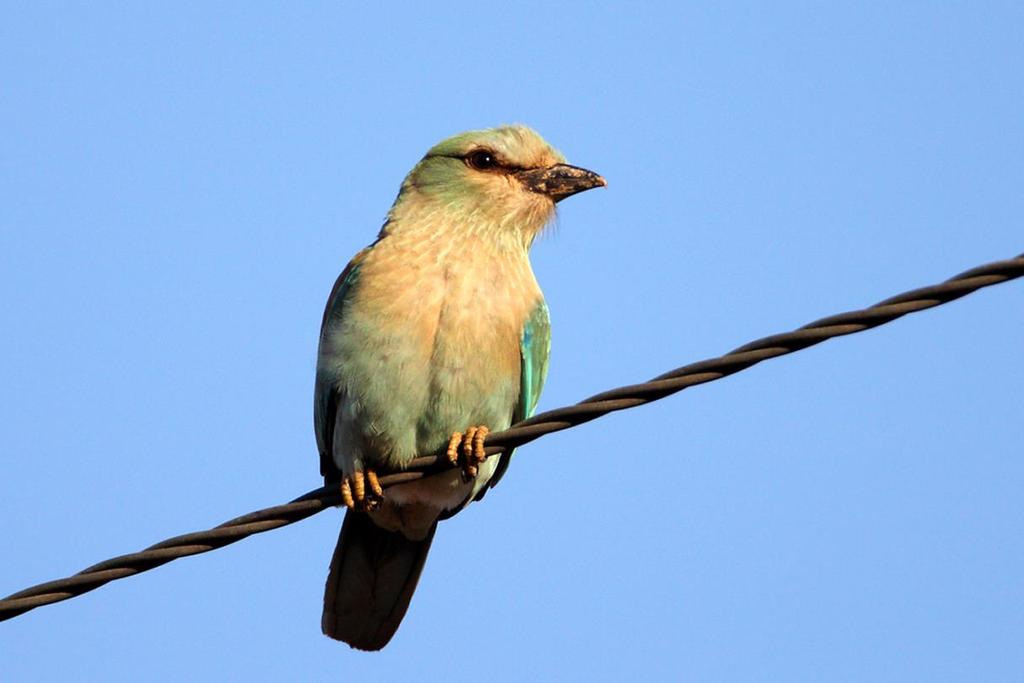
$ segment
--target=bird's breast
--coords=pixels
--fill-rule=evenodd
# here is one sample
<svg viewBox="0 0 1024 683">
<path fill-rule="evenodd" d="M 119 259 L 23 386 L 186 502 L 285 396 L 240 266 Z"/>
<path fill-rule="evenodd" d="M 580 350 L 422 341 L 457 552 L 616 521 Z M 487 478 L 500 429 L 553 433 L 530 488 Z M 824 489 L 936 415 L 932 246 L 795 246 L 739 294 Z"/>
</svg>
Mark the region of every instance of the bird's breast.
<svg viewBox="0 0 1024 683">
<path fill-rule="evenodd" d="M 347 334 L 359 341 L 351 345 L 356 350 L 347 382 L 373 438 L 366 440 L 367 447 L 381 452 L 364 454 L 397 465 L 419 454 L 436 451 L 453 432 L 484 423 L 494 431 L 508 427 L 519 395 L 521 326 L 541 296 L 525 253 L 503 251 L 482 240 L 400 240 L 393 236 L 379 242 L 363 264 Z"/>
</svg>

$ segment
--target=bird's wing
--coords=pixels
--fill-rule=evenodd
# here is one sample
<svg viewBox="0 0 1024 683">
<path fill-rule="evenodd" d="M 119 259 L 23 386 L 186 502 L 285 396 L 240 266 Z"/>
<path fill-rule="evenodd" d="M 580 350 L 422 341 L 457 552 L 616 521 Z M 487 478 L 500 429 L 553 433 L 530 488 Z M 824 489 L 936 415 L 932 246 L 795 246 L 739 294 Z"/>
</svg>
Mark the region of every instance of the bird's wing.
<svg viewBox="0 0 1024 683">
<path fill-rule="evenodd" d="M 337 279 L 327 302 L 322 320 L 314 396 L 314 424 L 320 459 L 320 471 L 327 481 L 331 481 L 341 478 L 333 459 L 333 433 L 338 405 L 338 380 L 325 365 L 323 353 L 324 341 L 331 328 L 337 327 L 343 316 L 346 305 L 350 299 L 350 294 L 358 277 L 360 264 L 373 246 L 359 252 L 349 263 Z"/>
<path fill-rule="evenodd" d="M 542 298 L 535 307 L 524 325 L 520 344 L 521 354 L 520 393 L 517 406 L 513 414 L 513 425 L 533 415 L 547 376 L 550 350 L 550 325 L 549 312 L 545 302 Z M 512 455 L 512 451 L 503 454 L 489 483 L 489 487 L 494 487 L 508 468 Z M 477 500 L 481 499 L 486 488 L 478 494 Z"/>
</svg>

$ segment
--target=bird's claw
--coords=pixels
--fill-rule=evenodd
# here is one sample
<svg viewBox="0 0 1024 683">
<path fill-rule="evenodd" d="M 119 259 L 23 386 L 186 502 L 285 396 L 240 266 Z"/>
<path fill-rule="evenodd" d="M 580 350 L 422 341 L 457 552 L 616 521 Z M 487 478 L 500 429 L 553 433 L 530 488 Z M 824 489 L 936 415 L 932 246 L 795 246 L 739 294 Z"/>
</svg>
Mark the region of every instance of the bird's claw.
<svg viewBox="0 0 1024 683">
<path fill-rule="evenodd" d="M 484 447 L 484 442 L 489 432 L 489 428 L 481 425 L 469 427 L 465 433 L 455 431 L 450 438 L 447 450 L 447 457 L 453 466 L 460 467 L 464 481 L 470 481 L 477 476 L 479 465 L 487 458 Z"/>
<path fill-rule="evenodd" d="M 377 508 L 383 500 L 383 491 L 375 471 L 371 469 L 363 471 L 356 471 L 344 477 L 341 483 L 341 495 L 344 505 L 350 509 L 370 512 Z"/>
</svg>

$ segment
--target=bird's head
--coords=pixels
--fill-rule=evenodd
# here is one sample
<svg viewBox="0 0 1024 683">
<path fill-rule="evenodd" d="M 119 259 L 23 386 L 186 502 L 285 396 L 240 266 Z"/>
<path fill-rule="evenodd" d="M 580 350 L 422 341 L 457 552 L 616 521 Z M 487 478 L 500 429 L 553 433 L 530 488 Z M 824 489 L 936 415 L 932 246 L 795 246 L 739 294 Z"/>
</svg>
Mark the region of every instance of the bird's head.
<svg viewBox="0 0 1024 683">
<path fill-rule="evenodd" d="M 454 227 L 463 226 L 468 230 L 485 231 L 528 245 L 553 215 L 556 202 L 579 192 L 606 185 L 606 181 L 594 172 L 567 164 L 564 157 L 533 130 L 520 124 L 462 133 L 446 139 L 432 148 L 407 176 L 389 217 L 389 223 L 399 218 L 403 222 L 435 216 Z"/>
</svg>

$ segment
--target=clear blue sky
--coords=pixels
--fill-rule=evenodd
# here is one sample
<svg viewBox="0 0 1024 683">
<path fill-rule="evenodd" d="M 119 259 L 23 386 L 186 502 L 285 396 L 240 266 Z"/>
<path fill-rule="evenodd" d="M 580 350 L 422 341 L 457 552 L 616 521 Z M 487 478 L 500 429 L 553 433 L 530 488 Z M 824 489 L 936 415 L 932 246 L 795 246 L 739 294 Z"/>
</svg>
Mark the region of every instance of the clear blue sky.
<svg viewBox="0 0 1024 683">
<path fill-rule="evenodd" d="M 1024 8 L 1010 3 L 623 4 L 521 3 L 378 9 L 337 4 L 9 4 L 0 23 L 0 313 L 0 595 L 299 494 L 320 483 L 310 415 L 320 312 L 347 258 L 373 238 L 404 174 L 433 143 L 457 131 L 509 122 L 529 123 L 577 163 L 605 174 L 610 187 L 565 201 L 557 226 L 534 248 L 534 265 L 552 311 L 555 346 L 542 410 L 731 350 L 733 346 L 1024 251 Z M 1014 283 L 537 442 L 521 450 L 508 476 L 486 501 L 442 526 L 408 616 L 392 645 L 376 656 L 354 652 L 319 635 L 323 582 L 341 518 L 340 510 L 133 578 L 0 625 L 0 661 L 9 680 L 623 680 L 1019 680 L 1024 674 L 1024 284 Z"/>
</svg>

